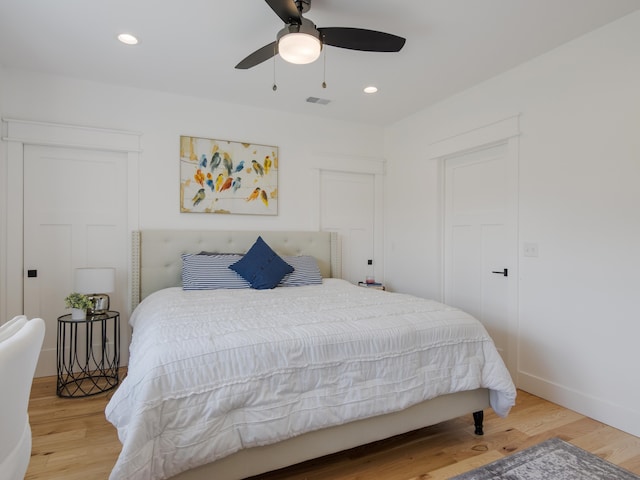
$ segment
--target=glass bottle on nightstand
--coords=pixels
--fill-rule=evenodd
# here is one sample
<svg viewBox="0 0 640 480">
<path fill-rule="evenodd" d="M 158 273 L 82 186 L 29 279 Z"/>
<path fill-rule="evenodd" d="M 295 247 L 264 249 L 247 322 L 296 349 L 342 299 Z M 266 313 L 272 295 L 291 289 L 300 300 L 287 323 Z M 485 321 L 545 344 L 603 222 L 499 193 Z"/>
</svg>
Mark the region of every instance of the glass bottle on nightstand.
<svg viewBox="0 0 640 480">
<path fill-rule="evenodd" d="M 365 283 L 368 284 L 374 284 L 375 282 L 375 278 L 373 264 L 373 260 L 368 258 L 367 265 L 368 263 L 367 272 Z"/>
</svg>

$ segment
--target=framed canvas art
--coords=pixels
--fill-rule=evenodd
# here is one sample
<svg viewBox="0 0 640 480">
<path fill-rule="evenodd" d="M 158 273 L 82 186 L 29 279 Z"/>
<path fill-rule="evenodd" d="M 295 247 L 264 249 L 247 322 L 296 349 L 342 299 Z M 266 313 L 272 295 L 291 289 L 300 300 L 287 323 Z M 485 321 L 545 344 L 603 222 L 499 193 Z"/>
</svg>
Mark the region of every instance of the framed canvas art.
<svg viewBox="0 0 640 480">
<path fill-rule="evenodd" d="M 187 136 L 180 136 L 180 212 L 199 213 L 274 215 L 278 213 L 278 147 Z"/>
</svg>

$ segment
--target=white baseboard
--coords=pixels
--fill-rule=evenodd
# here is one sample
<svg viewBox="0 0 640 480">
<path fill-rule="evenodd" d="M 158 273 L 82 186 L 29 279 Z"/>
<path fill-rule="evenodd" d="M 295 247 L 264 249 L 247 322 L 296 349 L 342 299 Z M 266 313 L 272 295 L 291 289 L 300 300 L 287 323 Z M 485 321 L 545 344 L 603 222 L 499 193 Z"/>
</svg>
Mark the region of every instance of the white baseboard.
<svg viewBox="0 0 640 480">
<path fill-rule="evenodd" d="M 521 371 L 518 374 L 518 388 L 606 424 L 636 436 L 640 437 L 640 409 L 632 410 L 609 399 L 599 398 Z"/>
</svg>

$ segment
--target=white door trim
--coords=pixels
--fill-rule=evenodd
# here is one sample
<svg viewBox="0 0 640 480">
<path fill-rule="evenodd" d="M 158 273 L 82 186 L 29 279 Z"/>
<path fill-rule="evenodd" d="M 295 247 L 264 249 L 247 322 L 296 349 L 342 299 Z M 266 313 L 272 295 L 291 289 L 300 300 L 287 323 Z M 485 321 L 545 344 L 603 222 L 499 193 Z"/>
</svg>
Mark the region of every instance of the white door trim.
<svg viewBox="0 0 640 480">
<path fill-rule="evenodd" d="M 140 153 L 139 139 L 142 133 L 102 128 L 17 119 L 3 118 L 2 120 L 7 126 L 7 131 L 2 140 L 32 145 L 57 146 L 109 151 L 131 152 Z"/>
<path fill-rule="evenodd" d="M 440 201 L 441 259 L 440 265 L 441 275 L 441 302 L 444 298 L 445 268 L 445 180 L 445 163 L 447 158 L 486 148 L 492 145 L 507 144 L 507 156 L 509 165 L 508 184 L 508 197 L 514 200 L 509 205 L 508 215 L 510 226 L 508 244 L 512 246 L 509 260 L 512 283 L 509 298 L 508 352 L 505 361 L 517 385 L 519 332 L 518 251 L 518 196 L 519 180 L 518 167 L 519 137 L 520 133 L 519 122 L 519 114 L 492 123 L 480 126 L 471 130 L 444 139 L 429 145 L 429 158 L 438 162 L 440 193 Z"/>
<path fill-rule="evenodd" d="M 429 159 L 439 159 L 446 156 L 454 155 L 458 155 L 468 150 L 474 150 L 486 145 L 503 142 L 510 138 L 520 136 L 519 123 L 519 115 L 514 115 L 492 123 L 480 126 L 465 132 L 462 132 L 453 136 L 442 139 L 429 145 Z"/>
<path fill-rule="evenodd" d="M 0 218 L 6 219 L 3 235 L 5 240 L 0 247 L 0 255 L 7 270 L 1 274 L 0 293 L 1 317 L 7 320 L 24 312 L 23 299 L 23 245 L 24 179 L 23 170 L 25 145 L 57 146 L 107 151 L 126 152 L 128 156 L 127 188 L 128 202 L 128 233 L 139 229 L 138 206 L 138 171 L 141 133 L 110 129 L 7 118 L 2 118 L 4 134 L 2 140 L 7 143 L 6 206 L 0 214 Z M 129 271 L 129 291 L 131 288 L 131 276 Z"/>
</svg>

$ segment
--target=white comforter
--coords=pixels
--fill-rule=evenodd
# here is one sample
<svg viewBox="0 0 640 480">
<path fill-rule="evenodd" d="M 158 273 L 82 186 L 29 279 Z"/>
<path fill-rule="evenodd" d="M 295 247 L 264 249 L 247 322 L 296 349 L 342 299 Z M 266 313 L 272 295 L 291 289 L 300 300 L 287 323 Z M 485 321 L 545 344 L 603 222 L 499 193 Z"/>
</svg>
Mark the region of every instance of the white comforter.
<svg viewBox="0 0 640 480">
<path fill-rule="evenodd" d="M 179 287 L 156 292 L 141 303 L 130 318 L 134 330 L 128 374 L 105 409 L 108 420 L 116 426 L 123 449 L 109 479 L 163 479 L 247 447 L 271 443 L 312 430 L 399 410 L 442 394 L 485 387 L 491 390 L 490 398 L 493 410 L 504 417 L 515 401 L 515 387 L 489 335 L 477 320 L 457 309 L 418 297 L 368 290 L 337 279 L 325 279 L 323 285 L 269 290 L 224 290 L 183 292 Z"/>
</svg>

